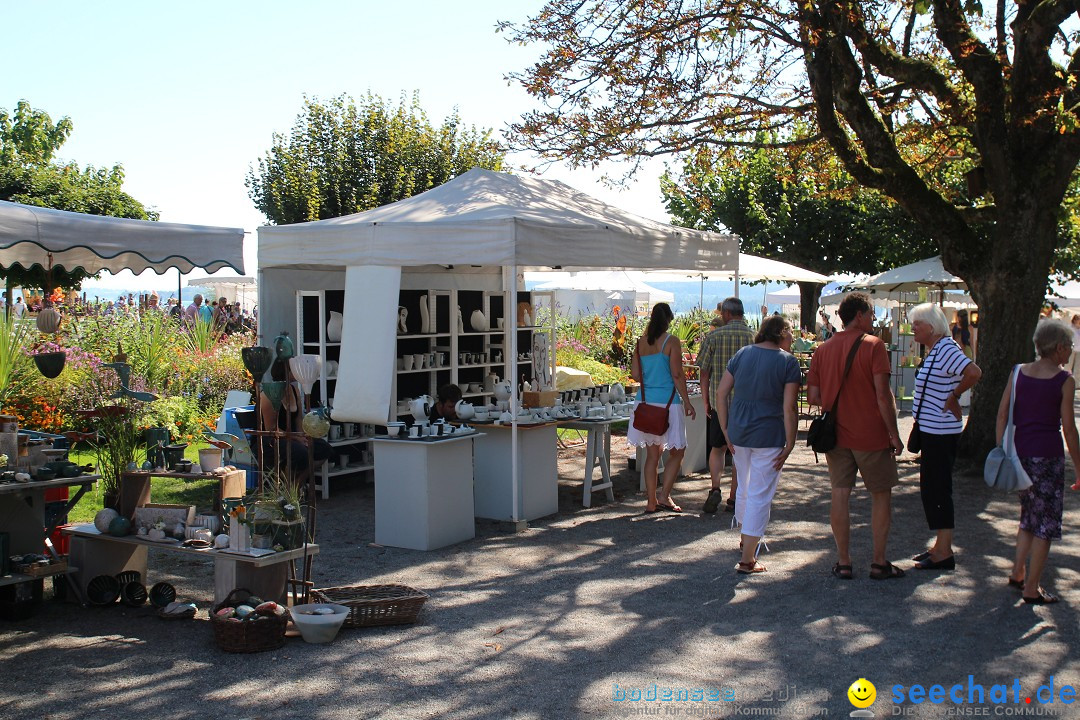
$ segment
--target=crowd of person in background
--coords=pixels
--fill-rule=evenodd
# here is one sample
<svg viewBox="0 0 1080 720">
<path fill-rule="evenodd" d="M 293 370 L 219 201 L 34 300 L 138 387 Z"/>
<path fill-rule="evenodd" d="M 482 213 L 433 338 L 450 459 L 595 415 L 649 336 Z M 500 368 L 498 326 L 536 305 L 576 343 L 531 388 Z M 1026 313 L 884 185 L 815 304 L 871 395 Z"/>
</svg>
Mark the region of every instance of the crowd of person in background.
<svg viewBox="0 0 1080 720">
<path fill-rule="evenodd" d="M 825 454 L 831 486 L 830 522 L 837 555 L 831 574 L 844 581 L 856 576 L 850 552 L 850 498 L 859 476 L 871 497 L 872 558 L 869 577 L 875 580 L 901 579 L 906 572 L 888 560 L 893 488 L 900 483 L 896 460 L 906 447 L 900 436 L 887 345 L 876 334 L 874 309 L 867 294 L 853 292 L 838 307 L 839 330 L 822 313 L 821 344 L 814 350 L 805 379 L 792 352 L 793 326 L 781 315 L 764 316 L 756 335 L 745 322 L 742 301 L 730 297 L 718 305 L 712 330 L 703 338 L 697 360 L 708 423 L 710 489 L 702 510 L 715 514 L 724 499 L 721 480 L 729 452 L 734 458 L 727 506 L 741 530 L 739 574 L 766 572 L 757 555 L 770 517 L 771 504 L 797 436 L 797 393 L 805 385 L 807 403 L 833 413 L 836 445 Z M 1015 429 L 1015 449 L 1032 486 L 1019 492 L 1020 521 L 1011 573 L 1004 579 L 1029 605 L 1059 602 L 1040 585 L 1052 542 L 1061 538 L 1067 450 L 1072 460 L 1076 489 L 1080 489 L 1080 441 L 1073 416 L 1077 384 L 1072 375 L 1080 369 L 1080 317 L 1071 322 L 1042 318 L 1033 337 L 1034 361 L 1016 366 L 1002 397 L 997 419 L 997 442 L 1000 447 L 1007 426 Z M 974 360 L 973 326 L 966 310 L 960 310 L 951 324 L 938 304 L 923 303 L 908 310 L 912 336 L 925 354 L 916 371 L 912 402 L 913 426 L 908 449 L 918 455 L 920 499 L 932 542 L 912 558 L 915 571 L 955 570 L 953 476 L 959 438 L 965 424 L 960 401 L 980 380 L 983 373 Z M 635 349 L 631 375 L 650 389 L 635 407 L 670 404 L 668 432 L 661 436 L 642 434 L 631 421 L 627 442 L 646 449 L 646 512 L 682 512 L 669 495 L 687 442 L 683 414 L 692 417 L 678 342 L 665 332 L 673 316 L 665 303 L 654 307 L 648 330 Z M 664 450 L 670 453 L 663 482 L 658 489 L 656 463 Z"/>
<path fill-rule="evenodd" d="M 175 296 L 171 296 L 163 301 L 157 292 L 136 295 L 132 293 L 110 300 L 95 296 L 92 300 L 74 291 L 65 292 L 57 290 L 52 295 L 53 306 L 67 309 L 79 315 L 94 316 L 109 316 L 121 314 L 134 314 L 142 316 L 148 313 L 163 313 L 173 318 L 191 321 L 196 317 L 203 322 L 212 323 L 216 329 L 225 334 L 250 332 L 256 327 L 257 309 L 251 311 L 242 307 L 240 301 L 232 302 L 222 296 L 206 304 L 201 294 L 196 294 L 191 305 L 185 310 Z M 15 295 L 10 308 L 13 315 L 18 318 L 40 311 L 45 305 L 45 298 L 41 294 L 31 293 L 24 299 L 22 295 Z M 0 311 L 7 308 L 6 294 L 0 292 Z"/>
</svg>

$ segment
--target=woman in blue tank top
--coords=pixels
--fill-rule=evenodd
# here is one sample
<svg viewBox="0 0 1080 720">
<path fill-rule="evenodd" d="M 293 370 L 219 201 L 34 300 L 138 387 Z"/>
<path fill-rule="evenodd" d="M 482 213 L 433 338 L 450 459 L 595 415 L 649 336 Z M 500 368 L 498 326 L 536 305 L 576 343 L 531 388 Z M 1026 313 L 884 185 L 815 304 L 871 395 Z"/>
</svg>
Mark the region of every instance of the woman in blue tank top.
<svg viewBox="0 0 1080 720">
<path fill-rule="evenodd" d="M 638 339 L 633 356 L 631 374 L 643 386 L 634 409 L 643 403 L 668 408 L 668 429 L 664 435 L 647 434 L 634 427 L 633 418 L 626 434 L 629 445 L 646 448 L 645 473 L 647 500 L 646 513 L 654 513 L 661 509 L 679 513 L 682 509 L 670 499 L 670 494 L 687 444 L 683 414 L 696 418 L 695 410 L 690 404 L 682 362 L 682 342 L 666 332 L 674 316 L 667 303 L 658 303 L 653 309 L 645 335 Z M 659 460 L 664 449 L 669 451 L 662 488 L 657 494 Z"/>
</svg>

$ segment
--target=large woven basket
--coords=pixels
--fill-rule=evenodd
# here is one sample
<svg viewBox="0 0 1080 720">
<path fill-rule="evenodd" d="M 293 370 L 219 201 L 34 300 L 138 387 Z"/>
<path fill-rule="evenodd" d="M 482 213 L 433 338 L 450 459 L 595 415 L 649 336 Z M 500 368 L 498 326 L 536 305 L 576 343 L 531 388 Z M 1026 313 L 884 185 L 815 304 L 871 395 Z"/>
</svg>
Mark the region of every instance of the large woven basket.
<svg viewBox="0 0 1080 720">
<path fill-rule="evenodd" d="M 210 617 L 216 643 L 222 651 L 233 653 L 254 653 L 278 649 L 284 645 L 288 614 L 271 617 L 256 617 L 252 614 L 248 619 L 240 620 L 219 618 L 216 613 L 224 607 L 234 607 L 244 603 L 252 594 L 249 590 L 240 588 L 232 591 L 223 602 L 213 607 Z"/>
<path fill-rule="evenodd" d="M 388 584 L 378 585 L 324 588 L 312 591 L 316 602 L 336 603 L 348 607 L 350 611 L 343 627 L 366 627 L 414 623 L 424 603 L 429 597 L 426 593 L 405 585 Z"/>
</svg>

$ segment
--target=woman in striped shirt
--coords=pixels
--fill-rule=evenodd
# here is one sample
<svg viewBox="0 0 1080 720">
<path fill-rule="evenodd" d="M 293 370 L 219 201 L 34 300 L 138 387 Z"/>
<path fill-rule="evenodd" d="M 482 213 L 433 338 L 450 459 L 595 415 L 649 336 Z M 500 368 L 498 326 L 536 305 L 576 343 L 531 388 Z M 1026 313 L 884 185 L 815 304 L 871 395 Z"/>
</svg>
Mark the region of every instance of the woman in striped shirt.
<svg viewBox="0 0 1080 720">
<path fill-rule="evenodd" d="M 920 480 L 920 493 L 929 528 L 936 532 L 936 541 L 931 548 L 914 557 L 916 569 L 933 570 L 951 570 L 956 568 L 952 545 L 954 529 L 954 509 L 952 497 L 952 476 L 957 444 L 963 425 L 959 397 L 980 381 L 981 369 L 971 361 L 952 337 L 946 317 L 937 305 L 927 303 L 916 306 L 908 313 L 914 339 L 927 348 L 928 352 L 916 374 L 913 412 L 921 435 Z"/>
</svg>

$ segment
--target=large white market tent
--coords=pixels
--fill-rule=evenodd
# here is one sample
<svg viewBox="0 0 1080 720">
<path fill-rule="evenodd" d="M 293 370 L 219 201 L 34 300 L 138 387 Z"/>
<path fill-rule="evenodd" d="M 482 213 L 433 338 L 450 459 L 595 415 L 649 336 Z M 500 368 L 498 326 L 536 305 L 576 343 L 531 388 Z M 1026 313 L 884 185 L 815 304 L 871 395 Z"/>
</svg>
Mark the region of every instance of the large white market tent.
<svg viewBox="0 0 1080 720">
<path fill-rule="evenodd" d="M 187 273 L 198 267 L 211 272 L 227 268 L 243 274 L 242 229 L 157 222 L 92 215 L 0 201 L 0 265 L 8 267 L 18 264 L 27 268 L 36 264 L 46 268 L 51 264 L 70 270 L 81 268 L 92 274 L 103 269 L 114 273 L 127 268 L 137 274 L 149 268 L 160 274 L 172 269 Z"/>
<path fill-rule="evenodd" d="M 473 169 L 438 187 L 409 198 L 360 213 L 326 220 L 259 228 L 259 267 L 339 268 L 368 265 L 396 267 L 457 264 L 540 269 L 661 269 L 709 272 L 737 270 L 737 236 L 699 231 L 649 220 L 604 203 L 561 182 L 478 169 Z"/>
<path fill-rule="evenodd" d="M 518 273 L 527 270 L 650 269 L 701 272 L 735 270 L 738 260 L 738 237 L 683 228 L 646 219 L 606 204 L 559 181 L 473 169 L 445 184 L 408 199 L 353 215 L 306 223 L 258 229 L 260 331 L 265 342 L 282 328 L 296 328 L 296 291 L 344 288 L 346 309 L 340 350 L 342 358 L 335 393 L 335 419 L 384 424 L 391 410 L 390 383 L 394 370 L 396 309 L 400 288 L 464 287 L 514 291 L 521 286 Z M 517 333 L 507 329 L 509 357 L 517 356 Z M 513 515 L 518 517 L 518 480 L 513 484 Z M 512 453 L 512 477 L 518 478 L 517 442 Z"/>
<path fill-rule="evenodd" d="M 623 311 L 632 313 L 639 308 L 649 308 L 657 302 L 674 303 L 674 294 L 648 285 L 644 280 L 640 271 L 618 271 L 587 271 L 571 273 L 552 273 L 557 276 L 532 288 L 536 290 L 555 292 L 555 305 L 561 315 L 572 317 L 593 314 L 608 314 L 616 306 Z M 546 273 L 529 273 L 526 279 L 543 278 Z"/>
</svg>

